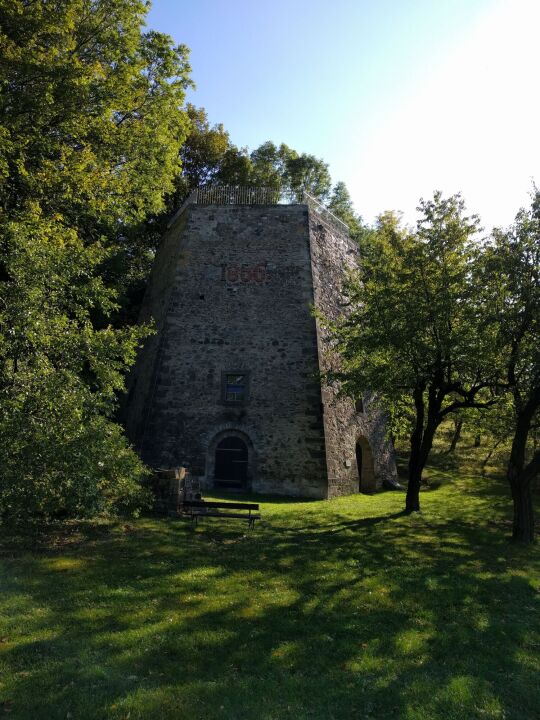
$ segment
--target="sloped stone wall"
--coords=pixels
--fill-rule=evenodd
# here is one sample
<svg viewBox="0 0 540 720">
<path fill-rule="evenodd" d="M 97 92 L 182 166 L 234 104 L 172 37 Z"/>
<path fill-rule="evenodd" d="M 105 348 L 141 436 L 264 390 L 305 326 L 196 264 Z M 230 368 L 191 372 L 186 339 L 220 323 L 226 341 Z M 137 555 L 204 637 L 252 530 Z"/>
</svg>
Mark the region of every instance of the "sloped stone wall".
<svg viewBox="0 0 540 720">
<path fill-rule="evenodd" d="M 325 452 L 318 371 L 316 327 L 310 309 L 313 298 L 307 206 L 203 206 L 193 205 L 186 210 L 179 223 L 171 228 L 160 249 L 145 303 L 142 317 L 155 316 L 160 334 L 149 342 L 141 355 L 131 383 L 137 384 L 128 409 L 130 432 L 147 462 L 153 466 L 185 465 L 207 487 L 212 485 L 214 439 L 226 430 L 244 437 L 250 448 L 248 483 L 253 491 L 319 497 L 327 496 Z M 222 374 L 228 371 L 249 373 L 249 398 L 245 405 L 232 408 L 222 401 Z"/>
<path fill-rule="evenodd" d="M 385 436 L 385 418 L 374 403 L 372 394 L 366 391 L 363 397 L 363 412 L 356 412 L 353 399 L 339 396 L 337 389 L 323 386 L 322 390 L 324 414 L 324 425 L 329 497 L 362 491 L 369 492 L 381 488 L 384 480 L 397 480 L 394 450 L 392 444 Z M 347 311 L 342 290 L 347 273 L 360 262 L 358 247 L 348 236 L 313 212 L 310 215 L 310 240 L 315 304 L 325 317 L 335 320 Z M 324 324 L 317 321 L 317 335 L 321 370 L 325 370 L 333 357 Z M 356 446 L 360 437 L 368 442 L 373 460 L 373 470 L 365 466 L 360 484 L 360 474 L 356 459 Z"/>
<path fill-rule="evenodd" d="M 125 410 L 128 432 L 145 460 L 152 467 L 186 466 L 205 490 L 214 486 L 215 452 L 219 441 L 229 435 L 241 439 L 248 451 L 246 488 L 257 492 L 323 498 L 359 491 L 359 476 L 354 448 L 360 435 L 368 441 L 374 460 L 373 473 L 364 472 L 362 491 L 374 490 L 386 478 L 396 477 L 392 446 L 384 437 L 384 419 L 365 395 L 365 413 L 356 413 L 351 399 L 339 398 L 331 388 L 321 387 L 319 376 L 329 341 L 311 313 L 313 303 L 331 318 L 343 311 L 341 289 L 346 269 L 358 261 L 357 249 L 350 239 L 304 205 L 241 206 L 191 205 L 181 212 L 165 236 L 159 250 L 141 314 L 142 322 L 153 318 L 158 332 L 147 341 L 130 378 Z M 247 374 L 250 383 L 246 402 L 234 407 L 223 400 L 223 376 L 228 372 Z"/>
</svg>

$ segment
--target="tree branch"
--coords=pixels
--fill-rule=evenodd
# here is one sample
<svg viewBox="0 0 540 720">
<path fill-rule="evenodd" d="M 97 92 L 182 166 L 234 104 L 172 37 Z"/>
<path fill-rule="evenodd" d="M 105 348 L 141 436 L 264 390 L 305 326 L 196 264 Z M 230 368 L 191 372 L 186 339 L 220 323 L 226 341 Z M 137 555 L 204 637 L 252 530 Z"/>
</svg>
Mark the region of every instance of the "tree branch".
<svg viewBox="0 0 540 720">
<path fill-rule="evenodd" d="M 498 398 L 484 402 L 468 401 L 455 402 L 440 411 L 440 415 L 443 417 L 450 413 L 460 409 L 474 408 L 479 409 L 483 409 L 491 407 L 498 402 Z"/>
</svg>

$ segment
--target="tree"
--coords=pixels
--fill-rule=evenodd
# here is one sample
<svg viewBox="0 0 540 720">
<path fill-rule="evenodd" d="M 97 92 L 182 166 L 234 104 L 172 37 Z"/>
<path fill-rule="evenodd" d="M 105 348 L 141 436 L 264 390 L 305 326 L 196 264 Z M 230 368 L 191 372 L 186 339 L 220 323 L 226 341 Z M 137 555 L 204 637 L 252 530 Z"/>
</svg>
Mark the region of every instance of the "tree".
<svg viewBox="0 0 540 720">
<path fill-rule="evenodd" d="M 15 0 L 2 8 L 2 94 L 0 98 L 0 130 L 3 140 L 0 157 L 3 179 L 0 195 L 3 212 L 23 211 L 27 202 L 34 200 L 47 215 L 59 214 L 73 225 L 87 242 L 104 235 L 114 242 L 122 232 L 123 225 L 139 221 L 164 209 L 164 195 L 173 189 L 173 178 L 179 168 L 179 149 L 187 133 L 188 120 L 180 108 L 189 79 L 186 47 L 173 47 L 169 37 L 157 32 L 140 33 L 148 5 L 138 0 L 68 0 L 59 5 Z"/>
<path fill-rule="evenodd" d="M 343 181 L 339 181 L 335 185 L 332 190 L 328 203 L 328 209 L 348 226 L 351 237 L 358 240 L 367 229 L 364 226 L 361 216 L 355 212 L 351 197 L 346 185 Z"/>
<path fill-rule="evenodd" d="M 272 142 L 268 141 L 252 152 L 250 156 L 252 167 L 250 178 L 251 184 L 279 189 L 284 194 L 298 201 L 302 199 L 304 192 L 307 192 L 323 203 L 327 200 L 330 192 L 331 180 L 327 164 L 314 156 L 306 153 L 300 154 L 283 143 L 278 147 Z"/>
<path fill-rule="evenodd" d="M 331 185 L 331 180 L 328 165 L 313 155 L 303 153 L 300 156 L 295 153 L 289 155 L 285 161 L 285 188 L 299 201 L 302 197 L 305 191 L 323 203 L 327 201 L 330 193 Z"/>
<path fill-rule="evenodd" d="M 457 444 L 461 438 L 461 434 L 464 420 L 462 415 L 455 413 L 453 418 L 454 422 L 454 430 L 451 442 L 447 453 L 452 453 L 456 450 Z"/>
<path fill-rule="evenodd" d="M 138 0 L 67 0 L 61 3 L 15 1 L 1 5 L 0 64 L 2 71 L 0 106 L 0 372 L 0 462 L 3 468 L 0 489 L 0 513 L 18 515 L 31 511 L 45 515 L 91 514 L 99 510 L 138 505 L 145 498 L 137 481 L 145 471 L 111 417 L 123 382 L 123 376 L 148 328 L 113 328 L 108 320 L 117 307 L 118 289 L 112 285 L 109 269 L 117 258 L 122 258 L 124 276 L 132 272 L 131 260 L 137 261 L 137 245 L 130 245 L 133 227 L 162 211 L 179 167 L 179 150 L 189 125 L 181 107 L 189 77 L 186 47 L 174 47 L 166 34 L 141 31 L 148 5 Z"/>
<path fill-rule="evenodd" d="M 540 192 L 535 189 L 531 208 L 527 211 L 523 209 L 517 215 L 514 225 L 507 231 L 495 230 L 484 255 L 480 280 L 484 290 L 484 304 L 488 308 L 487 319 L 491 325 L 501 378 L 498 391 L 507 390 L 511 399 L 508 422 L 511 429 L 512 442 L 507 471 L 507 476 L 513 500 L 513 539 L 524 542 L 533 542 L 535 534 L 533 505 L 531 490 L 533 481 L 540 474 L 540 450 L 536 449 L 527 454 L 528 443 L 540 420 Z"/>
<path fill-rule="evenodd" d="M 248 186 L 251 182 L 251 176 L 252 166 L 250 158 L 245 148 L 240 149 L 233 145 L 230 145 L 222 159 L 220 168 L 217 177 L 217 182 L 222 185 L 241 186 Z"/>
<path fill-rule="evenodd" d="M 206 111 L 202 108 L 197 108 L 189 103 L 186 109 L 190 124 L 188 136 L 180 151 L 180 156 L 182 164 L 182 173 L 181 177 L 188 181 L 190 189 L 210 183 L 218 173 L 222 160 L 230 145 L 229 135 L 221 124 L 210 126 Z"/>
<path fill-rule="evenodd" d="M 272 141 L 267 141 L 251 152 L 250 157 L 251 168 L 250 175 L 250 184 L 259 187 L 269 187 L 283 192 L 286 188 L 287 183 L 286 172 L 286 162 L 289 157 L 298 155 L 293 150 L 283 143 L 278 148 Z"/>
<path fill-rule="evenodd" d="M 419 493 L 423 472 L 437 429 L 447 416 L 464 408 L 490 406 L 494 400 L 482 396 L 491 383 L 489 347 L 481 328 L 478 290 L 473 281 L 471 270 L 475 255 L 472 237 L 478 230 L 478 218 L 464 216 L 464 205 L 459 195 L 445 199 L 436 192 L 432 200 L 419 202 L 421 215 L 414 233 L 403 229 L 397 217 L 389 212 L 379 218 L 375 233 L 366 236 L 362 245 L 363 253 L 360 269 L 348 284 L 349 315 L 332 327 L 341 364 L 328 377 L 342 383 L 342 391 L 355 397 L 367 388 L 372 389 L 389 412 L 391 429 L 394 434 L 410 433 L 409 479 L 406 500 L 406 512 L 420 510 Z"/>
<path fill-rule="evenodd" d="M 106 313 L 113 305 L 114 293 L 103 285 L 98 269 L 108 252 L 98 243 L 85 247 L 75 231 L 56 219 L 47 219 L 37 210 L 33 213 L 1 225 L 2 241 L 8 244 L 3 266 L 6 279 L 0 285 L 0 463 L 2 470 L 0 485 L 0 514 L 15 518 L 31 514 L 46 517 L 82 516 L 121 508 L 134 510 L 147 500 L 138 480 L 144 476 L 144 467 L 128 446 L 119 427 L 108 419 L 115 407 L 116 393 L 122 390 L 124 369 L 133 362 L 137 345 L 147 333 L 147 328 L 130 328 L 116 331 L 108 326 L 96 331 L 89 318 L 96 306 Z"/>
<path fill-rule="evenodd" d="M 172 205 L 177 206 L 195 188 L 211 184 L 246 184 L 251 166 L 247 152 L 239 150 L 231 143 L 229 134 L 221 124 L 210 125 L 205 109 L 188 104 L 186 110 L 189 121 L 188 135 L 180 150 L 181 172 L 177 177 L 175 194 L 172 199 Z"/>
<path fill-rule="evenodd" d="M 339 181 L 333 188 L 327 163 L 313 155 L 298 152 L 284 143 L 277 145 L 271 141 L 266 141 L 249 153 L 247 148 L 239 148 L 231 142 L 229 134 L 221 123 L 212 125 L 205 109 L 188 104 L 186 110 L 188 121 L 187 135 L 180 151 L 181 172 L 176 178 L 174 192 L 167 197 L 167 213 L 172 214 L 194 189 L 208 185 L 265 187 L 274 189 L 290 200 L 301 202 L 306 191 L 348 225 L 352 237 L 359 238 L 366 230 L 360 216 L 356 214 L 345 183 Z M 164 229 L 162 218 L 153 216 L 143 229 L 138 229 L 137 237 L 148 235 L 147 247 L 155 244 Z"/>
</svg>

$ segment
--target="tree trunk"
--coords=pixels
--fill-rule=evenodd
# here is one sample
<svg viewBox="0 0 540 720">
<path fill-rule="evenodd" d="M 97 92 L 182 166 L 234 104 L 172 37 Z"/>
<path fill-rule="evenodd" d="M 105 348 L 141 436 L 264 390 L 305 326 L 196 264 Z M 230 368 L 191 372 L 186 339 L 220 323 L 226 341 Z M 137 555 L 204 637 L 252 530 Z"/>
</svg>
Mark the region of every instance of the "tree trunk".
<svg viewBox="0 0 540 720">
<path fill-rule="evenodd" d="M 421 451 L 424 429 L 424 410 L 423 388 L 419 387 L 414 390 L 413 394 L 415 403 L 416 415 L 415 426 L 410 439 L 410 443 L 411 449 L 408 466 L 408 483 L 406 497 L 405 513 L 410 513 L 415 512 L 420 510 L 419 494 L 422 474 L 421 455 Z"/>
<path fill-rule="evenodd" d="M 448 453 L 454 452 L 461 435 L 462 428 L 463 424 L 463 420 L 460 418 L 454 421 L 455 431 L 449 448 Z"/>
<path fill-rule="evenodd" d="M 535 410 L 534 405 L 529 404 L 518 412 L 516 426 L 507 471 L 507 477 L 511 490 L 513 502 L 513 539 L 518 542 L 529 543 L 534 542 L 535 527 L 531 488 L 531 483 L 538 470 L 539 459 L 536 455 L 526 468 L 525 465 L 525 451 L 532 417 Z"/>
<path fill-rule="evenodd" d="M 490 450 L 488 454 L 484 459 L 482 463 L 482 474 L 484 474 L 486 466 L 495 451 L 499 446 L 501 444 L 502 440 L 497 440 L 496 442 Z"/>
<path fill-rule="evenodd" d="M 436 398 L 436 393 L 430 387 L 427 420 L 424 428 L 425 409 L 423 388 L 416 388 L 414 394 L 416 417 L 415 427 L 411 437 L 411 452 L 409 462 L 409 477 L 406 498 L 405 513 L 420 511 L 419 495 L 422 479 L 422 474 L 432 446 L 435 433 L 441 419 L 439 412 L 440 406 Z"/>
<path fill-rule="evenodd" d="M 529 484 L 521 482 L 519 476 L 512 487 L 512 494 L 514 506 L 513 521 L 513 531 L 512 536 L 513 540 L 524 543 L 530 543 L 534 542 L 535 536 L 535 524 L 531 488 Z"/>
<path fill-rule="evenodd" d="M 405 512 L 408 514 L 415 512 L 420 511 L 420 506 L 419 493 L 421 484 L 422 472 L 422 468 L 417 465 L 412 468 L 409 462 L 409 474 L 406 498 Z"/>
<path fill-rule="evenodd" d="M 481 436 L 480 434 L 476 434 L 474 440 L 474 447 L 480 447 L 481 443 Z"/>
</svg>

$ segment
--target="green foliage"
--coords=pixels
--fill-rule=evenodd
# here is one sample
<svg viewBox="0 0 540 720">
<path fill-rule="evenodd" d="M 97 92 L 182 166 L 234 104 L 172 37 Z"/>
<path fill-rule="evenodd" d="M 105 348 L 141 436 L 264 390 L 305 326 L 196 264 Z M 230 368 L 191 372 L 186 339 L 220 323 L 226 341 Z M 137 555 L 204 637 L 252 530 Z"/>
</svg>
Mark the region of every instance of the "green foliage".
<svg viewBox="0 0 540 720">
<path fill-rule="evenodd" d="M 241 185 L 274 188 L 292 200 L 300 201 L 305 191 L 325 205 L 348 225 L 354 237 L 358 237 L 363 230 L 361 218 L 355 214 L 350 196 L 344 183 L 339 181 L 332 190 L 331 179 L 327 163 L 306 152 L 301 154 L 283 143 L 278 146 L 271 141 L 264 142 L 250 153 L 244 148 L 240 149 L 233 144 L 222 124 L 210 125 L 205 109 L 187 105 L 190 127 L 187 139 L 181 150 L 182 171 L 177 180 L 175 193 L 169 199 L 169 211 L 173 211 L 192 190 L 200 186 L 212 184 L 237 186 Z"/>
<path fill-rule="evenodd" d="M 0 431 L 7 442 L 0 444 L 0 460 L 3 470 L 0 492 L 1 513 L 12 520 L 32 516 L 43 519 L 75 517 L 91 517 L 99 513 L 115 514 L 119 512 L 133 514 L 150 505 L 150 496 L 140 483 L 147 474 L 145 468 L 127 444 L 121 427 L 107 420 L 93 409 L 92 397 L 76 378 L 67 374 L 53 373 L 18 388 L 21 394 L 4 409 L 0 423 Z"/>
<path fill-rule="evenodd" d="M 344 389 L 353 395 L 368 387 L 380 393 L 394 410 L 396 421 L 405 421 L 400 434 L 410 433 L 414 416 L 411 390 L 420 384 L 428 385 L 435 372 L 442 373 L 442 380 L 451 386 L 451 393 L 463 392 L 466 379 L 474 379 L 482 353 L 482 340 L 474 324 L 476 308 L 470 274 L 470 262 L 473 252 L 471 236 L 477 229 L 476 220 L 462 217 L 463 204 L 458 196 L 445 200 L 437 193 L 431 201 L 422 201 L 419 209 L 422 215 L 415 233 L 402 228 L 398 216 L 388 213 L 378 218 L 376 232 L 369 235 L 362 246 L 363 256 L 358 273 L 351 277 L 346 290 L 353 306 L 350 316 L 335 330 L 345 364 L 343 374 Z M 444 409 L 454 402 L 455 395 L 445 396 Z"/>
<path fill-rule="evenodd" d="M 495 449 L 501 446 L 506 446 L 512 437 L 513 415 L 511 396 L 498 390 L 490 390 L 489 395 L 496 397 L 496 402 L 490 409 L 468 409 L 460 412 L 459 416 L 463 421 L 464 427 L 482 439 L 482 444 L 486 446 L 486 452 L 490 447 Z"/>
<path fill-rule="evenodd" d="M 232 143 L 222 124 L 211 126 L 205 110 L 188 104 L 187 110 L 190 121 L 190 130 L 186 141 L 181 151 L 182 173 L 177 182 L 177 193 L 173 202 L 178 202 L 194 188 L 210 184 L 235 185 L 250 185 L 274 188 L 291 197 L 299 200 L 305 190 L 321 201 L 325 201 L 330 195 L 331 180 L 327 164 L 312 155 L 298 153 L 283 143 L 278 147 L 271 141 L 265 142 L 249 154 L 244 148 L 240 150 Z"/>
<path fill-rule="evenodd" d="M 105 419 L 114 411 L 116 394 L 123 389 L 124 369 L 133 362 L 138 344 L 148 333 L 148 328 L 140 327 L 113 330 L 110 326 L 95 330 L 89 317 L 98 307 L 106 314 L 114 307 L 114 294 L 104 286 L 97 270 L 108 252 L 98 243 L 85 247 L 74 229 L 36 210 L 0 227 L 9 251 L 4 256 L 4 271 L 9 279 L 1 284 L 0 324 L 0 464 L 3 470 L 0 485 L 0 513 L 15 516 L 37 514 L 45 517 L 81 515 L 139 505 L 147 500 L 138 482 L 146 474 L 143 466 L 128 446 L 118 426 Z"/>
<path fill-rule="evenodd" d="M 534 540 L 534 516 L 531 495 L 531 485 L 540 473 L 540 450 L 534 448 L 528 455 L 533 437 L 540 423 L 540 192 L 535 189 L 531 207 L 528 211 L 523 209 L 518 213 L 514 225 L 506 231 L 495 230 L 482 258 L 483 262 L 479 275 L 482 286 L 486 320 L 492 330 L 494 350 L 500 378 L 499 391 L 507 390 L 512 404 L 507 408 L 506 421 L 511 428 L 512 444 L 507 474 L 514 501 L 514 538 L 527 542 Z"/>
<path fill-rule="evenodd" d="M 331 186 L 331 179 L 327 164 L 313 155 L 303 153 L 300 155 L 293 153 L 285 160 L 286 176 L 285 189 L 291 193 L 296 199 L 300 199 L 305 191 L 321 202 L 325 202 L 328 198 Z"/>
<path fill-rule="evenodd" d="M 252 183 L 251 175 L 252 168 L 250 158 L 246 149 L 239 149 L 235 146 L 231 145 L 224 154 L 221 163 L 217 177 L 218 184 L 236 186 L 246 186 Z"/>
<path fill-rule="evenodd" d="M 278 148 L 272 141 L 267 141 L 251 152 L 250 156 L 251 166 L 250 181 L 254 186 L 275 188 L 284 192 L 287 184 L 287 160 L 297 155 L 293 150 L 283 143 Z"/>
<path fill-rule="evenodd" d="M 28 198 L 36 201 L 47 214 L 59 213 L 90 240 L 105 232 L 115 238 L 121 230 L 121 225 L 139 220 L 164 208 L 163 194 L 173 189 L 173 176 L 179 168 L 178 152 L 187 130 L 186 116 L 179 109 L 188 80 L 187 48 L 174 47 L 167 36 L 154 32 L 140 33 L 148 5 L 138 0 L 70 0 L 57 4 L 17 0 L 3 4 L 1 26 L 2 93 L 0 97 L 0 131 L 3 138 L 0 166 L 4 168 L 0 197 L 4 211 L 22 210 Z"/>
<path fill-rule="evenodd" d="M 361 217 L 356 213 L 348 190 L 344 182 L 340 181 L 333 188 L 327 205 L 329 210 L 340 219 L 347 224 L 352 237 L 359 240 L 366 231 Z"/>
<path fill-rule="evenodd" d="M 3 72 L 0 99 L 0 239 L 0 461 L 4 467 L 0 487 L 0 513 L 16 515 L 32 512 L 45 516 L 93 514 L 97 511 L 139 506 L 146 498 L 138 482 L 146 472 L 111 418 L 125 373 L 149 328 L 112 329 L 110 322 L 124 285 L 117 279 L 138 277 L 147 248 L 133 241 L 137 228 L 149 214 L 161 212 L 179 166 L 178 153 L 189 123 L 180 109 L 188 79 L 187 49 L 173 46 L 169 37 L 155 32 L 140 32 L 148 5 L 137 0 L 70 0 L 57 4 L 16 0 L 1 6 L 0 60 Z"/>
<path fill-rule="evenodd" d="M 314 156 L 306 153 L 300 154 L 283 143 L 278 147 L 272 142 L 268 141 L 252 152 L 250 156 L 252 167 L 250 179 L 253 185 L 270 187 L 278 189 L 285 195 L 298 201 L 302 199 L 303 193 L 307 192 L 322 202 L 326 200 L 330 192 L 331 180 L 327 164 Z"/>
<path fill-rule="evenodd" d="M 431 200 L 421 202 L 419 208 L 421 215 L 414 232 L 404 229 L 395 215 L 389 213 L 379 218 L 376 232 L 365 236 L 362 243 L 363 255 L 360 270 L 351 279 L 347 289 L 350 303 L 348 317 L 332 328 L 342 360 L 341 368 L 333 376 L 343 384 L 343 391 L 354 397 L 370 387 L 389 411 L 392 432 L 396 435 L 410 434 L 411 438 L 411 459 L 409 489 L 416 488 L 414 496 L 406 500 L 417 508 L 422 469 L 428 457 L 436 429 L 449 413 L 471 406 L 481 407 L 492 402 L 482 397 L 491 377 L 491 346 L 481 324 L 479 290 L 471 271 L 476 255 L 472 237 L 478 230 L 477 218 L 464 216 L 464 205 L 459 195 L 445 199 L 437 192 Z"/>
<path fill-rule="evenodd" d="M 482 278 L 484 289 L 484 301 L 489 309 L 489 317 L 496 335 L 495 341 L 499 349 L 503 375 L 511 391 L 515 412 L 519 412 L 527 402 L 533 400 L 535 407 L 531 420 L 540 408 L 540 191 L 535 191 L 531 208 L 520 210 L 513 226 L 506 231 L 496 229 L 485 251 L 483 259 Z"/>
<path fill-rule="evenodd" d="M 189 120 L 189 127 L 186 140 L 180 151 L 180 156 L 182 172 L 176 179 L 176 191 L 173 204 L 177 204 L 195 188 L 215 182 L 226 177 L 222 170 L 226 155 L 230 164 L 230 156 L 234 149 L 229 137 L 222 124 L 211 126 L 208 120 L 206 111 L 202 108 L 196 108 L 193 104 L 188 104 L 186 109 Z"/>
</svg>

